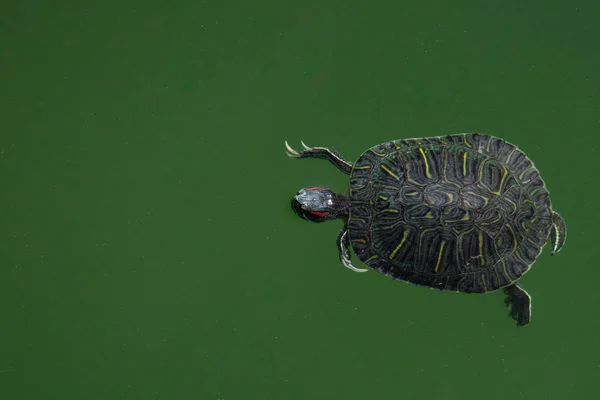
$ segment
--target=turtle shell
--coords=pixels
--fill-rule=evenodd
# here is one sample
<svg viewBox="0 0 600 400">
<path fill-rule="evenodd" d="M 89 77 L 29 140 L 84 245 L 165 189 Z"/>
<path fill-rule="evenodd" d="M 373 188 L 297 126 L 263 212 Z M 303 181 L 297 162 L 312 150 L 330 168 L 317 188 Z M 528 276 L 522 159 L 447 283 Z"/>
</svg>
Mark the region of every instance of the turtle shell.
<svg viewBox="0 0 600 400">
<path fill-rule="evenodd" d="M 530 159 L 514 145 L 493 136 L 470 133 L 428 138 L 399 140 L 378 145 L 364 152 L 353 166 L 350 181 L 351 206 L 348 223 L 351 245 L 358 258 L 370 267 L 393 278 L 437 289 L 474 293 L 486 292 L 510 285 L 528 271 L 547 241 L 552 225 L 552 212 L 549 194 L 539 173 Z"/>
</svg>

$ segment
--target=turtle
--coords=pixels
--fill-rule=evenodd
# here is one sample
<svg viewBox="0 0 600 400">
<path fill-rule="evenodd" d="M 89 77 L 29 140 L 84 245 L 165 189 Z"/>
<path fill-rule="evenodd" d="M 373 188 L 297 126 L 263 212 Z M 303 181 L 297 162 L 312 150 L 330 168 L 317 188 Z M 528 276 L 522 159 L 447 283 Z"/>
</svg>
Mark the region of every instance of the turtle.
<svg viewBox="0 0 600 400">
<path fill-rule="evenodd" d="M 352 164 L 335 151 L 325 147 L 310 147 L 302 142 L 303 151 L 296 151 L 285 141 L 287 155 L 296 159 L 308 158 L 325 159 L 351 178 L 346 192 L 340 193 L 318 186 L 302 188 L 292 197 L 291 204 L 295 214 L 313 223 L 342 218 L 344 224 L 337 238 L 337 247 L 342 265 L 359 273 L 371 269 L 395 279 L 434 289 L 467 293 L 484 293 L 502 289 L 510 316 L 518 326 L 525 326 L 531 321 L 531 297 L 518 281 L 532 266 L 549 238 L 552 246 L 551 255 L 558 253 L 566 242 L 566 225 L 564 219 L 553 210 L 548 191 L 537 169 L 525 153 L 506 140 L 483 133 L 463 133 L 443 136 L 393 140 L 369 148 Z M 369 269 L 359 268 L 352 265 L 350 249 Z"/>
</svg>

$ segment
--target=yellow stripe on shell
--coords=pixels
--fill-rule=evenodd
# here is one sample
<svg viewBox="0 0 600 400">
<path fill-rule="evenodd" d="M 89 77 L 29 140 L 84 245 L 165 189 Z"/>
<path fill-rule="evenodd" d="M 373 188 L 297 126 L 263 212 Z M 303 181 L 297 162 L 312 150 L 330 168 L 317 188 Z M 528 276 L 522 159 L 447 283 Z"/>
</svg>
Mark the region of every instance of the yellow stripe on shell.
<svg viewBox="0 0 600 400">
<path fill-rule="evenodd" d="M 399 177 L 390 170 L 386 165 L 382 164 L 381 167 L 384 171 L 392 177 L 397 180 L 399 180 Z"/>
<path fill-rule="evenodd" d="M 436 264 L 435 269 L 436 274 L 438 271 L 441 260 L 442 254 L 443 254 L 443 250 L 445 245 L 445 241 L 443 240 L 442 240 Z"/>
<path fill-rule="evenodd" d="M 479 253 L 479 257 L 481 260 L 481 266 L 484 266 L 485 264 L 485 259 L 483 253 L 483 234 L 480 232 L 478 236 Z"/>
<path fill-rule="evenodd" d="M 419 150 L 423 158 L 425 165 L 426 170 L 426 174 L 427 178 L 432 178 L 432 176 L 430 172 L 430 169 L 427 158 L 423 149 L 420 146 Z"/>
<path fill-rule="evenodd" d="M 405 242 L 407 238 L 409 233 L 407 229 L 403 232 L 403 236 L 400 242 L 397 246 L 392 252 L 389 257 L 390 259 L 394 259 L 393 258 Z"/>
</svg>

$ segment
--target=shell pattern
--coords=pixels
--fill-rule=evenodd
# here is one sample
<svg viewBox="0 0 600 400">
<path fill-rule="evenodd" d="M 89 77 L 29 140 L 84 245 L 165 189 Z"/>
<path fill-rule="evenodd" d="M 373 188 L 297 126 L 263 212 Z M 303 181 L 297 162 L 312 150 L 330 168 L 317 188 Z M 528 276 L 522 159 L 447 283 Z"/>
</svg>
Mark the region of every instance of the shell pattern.
<svg viewBox="0 0 600 400">
<path fill-rule="evenodd" d="M 460 134 L 441 137 L 400 140 L 380 144 L 364 152 L 353 166 L 350 181 L 351 208 L 348 223 L 351 245 L 358 258 L 372 268 L 393 278 L 433 288 L 471 293 L 481 293 L 510 285 L 527 272 L 545 245 L 552 226 L 552 210 L 549 194 L 539 173 L 530 159 L 514 145 L 496 137 L 480 134 Z"/>
</svg>

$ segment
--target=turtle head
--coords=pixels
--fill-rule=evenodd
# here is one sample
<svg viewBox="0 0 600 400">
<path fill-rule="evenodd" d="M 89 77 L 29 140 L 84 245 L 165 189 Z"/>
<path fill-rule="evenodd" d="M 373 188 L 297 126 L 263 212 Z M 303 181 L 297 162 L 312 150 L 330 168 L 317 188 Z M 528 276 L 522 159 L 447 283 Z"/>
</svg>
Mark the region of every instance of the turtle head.
<svg viewBox="0 0 600 400">
<path fill-rule="evenodd" d="M 292 199 L 292 207 L 296 214 L 302 218 L 314 222 L 323 222 L 331 219 L 347 217 L 350 205 L 350 201 L 347 196 L 338 194 L 328 189 L 320 187 L 309 187 L 300 190 Z"/>
</svg>

